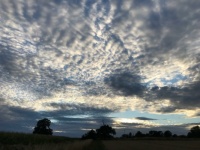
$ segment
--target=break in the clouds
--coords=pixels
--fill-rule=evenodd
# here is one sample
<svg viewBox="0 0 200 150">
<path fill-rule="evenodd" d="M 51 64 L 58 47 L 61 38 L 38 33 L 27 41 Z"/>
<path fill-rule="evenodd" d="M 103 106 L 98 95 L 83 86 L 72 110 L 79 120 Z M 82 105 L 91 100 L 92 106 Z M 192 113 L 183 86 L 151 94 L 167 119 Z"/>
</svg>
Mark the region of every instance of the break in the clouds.
<svg viewBox="0 0 200 150">
<path fill-rule="evenodd" d="M 198 93 L 200 85 L 199 66 L 200 61 L 199 59 L 200 27 L 199 29 L 200 2 L 193 0 L 161 1 L 163 0 L 128 0 L 124 1 L 118 0 L 52 0 L 48 1 L 44 0 L 37 1 L 31 0 L 27 1 L 23 0 L 0 0 L 0 92 L 1 106 L 4 106 L 6 110 L 11 109 L 16 111 L 20 109 L 17 114 L 23 114 L 23 111 L 32 111 L 34 118 L 38 119 L 45 114 L 56 112 L 61 117 L 66 116 L 66 114 L 77 115 L 81 113 L 89 115 L 106 117 L 108 113 L 128 110 L 163 114 L 172 113 L 179 114 L 183 113 L 188 116 L 199 116 L 200 95 Z M 137 118 L 140 120 L 152 121 L 153 120 L 143 117 Z M 9 116 L 8 110 L 4 117 Z"/>
</svg>

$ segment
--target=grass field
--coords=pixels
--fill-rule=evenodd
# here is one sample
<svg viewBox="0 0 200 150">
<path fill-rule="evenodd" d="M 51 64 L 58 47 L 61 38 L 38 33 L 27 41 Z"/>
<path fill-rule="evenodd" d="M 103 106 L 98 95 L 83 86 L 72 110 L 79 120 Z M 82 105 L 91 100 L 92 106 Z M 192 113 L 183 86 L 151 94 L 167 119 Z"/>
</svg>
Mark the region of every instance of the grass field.
<svg viewBox="0 0 200 150">
<path fill-rule="evenodd" d="M 18 144 L 16 145 L 2 145 L 0 146 L 0 150 L 93 150 L 93 148 L 97 148 L 95 146 L 99 147 L 98 146 L 98 144 L 92 144 L 94 143 L 90 140 L 85 140 L 87 141 L 77 141 L 65 143 L 61 143 L 55 144 L 56 143 L 50 144 L 52 143 L 46 144 L 48 143 L 44 144 L 37 144 L 31 145 L 33 144 L 27 145 Z M 98 150 L 98 149 L 99 148 L 95 149 Z"/>
<path fill-rule="evenodd" d="M 106 148 L 106 150 L 200 150 L 200 140 L 185 140 L 178 139 L 180 140 L 134 140 L 126 140 L 108 141 L 103 141 L 103 143 Z"/>
<path fill-rule="evenodd" d="M 10 133 L 0 132 L 0 150 L 200 150 L 200 139 L 189 139 L 185 138 L 173 139 L 174 138 L 166 139 L 158 139 L 160 138 L 154 139 L 155 138 L 147 139 L 120 139 L 108 140 L 104 141 L 98 140 L 92 141 L 94 140 L 83 140 L 64 137 L 54 136 L 34 135 L 30 134 L 16 133 Z"/>
<path fill-rule="evenodd" d="M 20 133 L 16 133 L 0 132 L 0 150 L 104 150 L 104 147 L 101 141 L 83 140 L 72 138 L 71 138 L 56 136 L 37 135 Z"/>
</svg>

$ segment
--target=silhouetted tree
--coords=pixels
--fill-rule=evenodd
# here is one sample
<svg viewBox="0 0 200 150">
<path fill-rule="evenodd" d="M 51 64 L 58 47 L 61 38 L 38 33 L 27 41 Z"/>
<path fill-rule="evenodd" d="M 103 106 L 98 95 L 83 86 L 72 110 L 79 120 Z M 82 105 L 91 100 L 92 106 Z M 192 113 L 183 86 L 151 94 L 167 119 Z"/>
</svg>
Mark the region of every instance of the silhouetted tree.
<svg viewBox="0 0 200 150">
<path fill-rule="evenodd" d="M 128 136 L 130 138 L 132 138 L 132 133 L 130 132 Z"/>
<path fill-rule="evenodd" d="M 114 129 L 108 125 L 104 125 L 102 126 L 98 129 L 96 129 L 97 137 L 100 138 L 106 139 L 111 138 L 113 138 L 113 135 L 117 134 L 116 133 L 115 129 Z"/>
<path fill-rule="evenodd" d="M 33 134 L 39 134 L 52 135 L 53 134 L 53 130 L 51 129 L 50 128 L 51 121 L 49 119 L 45 118 L 43 119 L 38 121 L 36 127 L 34 129 Z"/>
<path fill-rule="evenodd" d="M 196 138 L 200 138 L 200 127 L 199 126 L 195 126 L 191 128 L 190 131 L 187 136 L 189 137 Z"/>
<path fill-rule="evenodd" d="M 135 137 L 144 137 L 145 136 L 141 131 L 137 131 L 135 135 Z"/>
<path fill-rule="evenodd" d="M 96 139 L 97 135 L 96 131 L 92 129 L 93 130 L 88 131 L 87 133 L 82 136 L 82 139 Z"/>
<path fill-rule="evenodd" d="M 132 138 L 133 136 L 131 132 L 128 134 L 122 134 L 121 138 Z"/>
<path fill-rule="evenodd" d="M 178 137 L 182 138 L 186 138 L 188 136 L 184 135 L 178 135 Z"/>
<path fill-rule="evenodd" d="M 172 132 L 168 130 L 164 132 L 164 137 L 172 137 Z"/>
<path fill-rule="evenodd" d="M 161 131 L 155 131 L 151 130 L 153 131 L 149 131 L 149 136 L 152 137 L 163 137 L 163 132 Z"/>
<path fill-rule="evenodd" d="M 121 138 L 129 138 L 129 135 L 127 134 L 122 134 Z"/>
</svg>

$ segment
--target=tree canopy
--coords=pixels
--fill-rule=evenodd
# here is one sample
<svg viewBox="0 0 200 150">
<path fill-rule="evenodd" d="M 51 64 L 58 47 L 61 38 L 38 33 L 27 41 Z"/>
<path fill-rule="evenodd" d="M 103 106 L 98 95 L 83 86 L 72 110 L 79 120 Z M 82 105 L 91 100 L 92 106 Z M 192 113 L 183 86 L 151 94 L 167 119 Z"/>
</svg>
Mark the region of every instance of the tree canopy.
<svg viewBox="0 0 200 150">
<path fill-rule="evenodd" d="M 168 130 L 166 130 L 163 135 L 165 136 L 163 137 L 172 137 L 172 132 Z"/>
<path fill-rule="evenodd" d="M 114 129 L 108 125 L 104 125 L 102 126 L 98 129 L 96 130 L 97 134 L 98 137 L 106 139 L 104 138 L 113 138 L 113 135 L 117 134 L 116 133 L 115 129 Z"/>
<path fill-rule="evenodd" d="M 199 126 L 195 126 L 191 128 L 189 134 L 188 132 L 188 137 L 196 138 L 200 138 L 200 127 Z"/>
<path fill-rule="evenodd" d="M 97 138 L 97 134 L 95 130 L 93 130 L 93 129 L 89 131 L 82 136 L 82 139 L 96 139 Z"/>
<path fill-rule="evenodd" d="M 117 134 L 116 133 L 115 128 L 114 130 L 111 126 L 107 125 L 103 125 L 98 129 L 96 129 L 96 131 L 92 129 L 93 130 L 88 131 L 87 133 L 82 136 L 82 139 L 97 139 L 95 138 L 102 139 L 106 139 L 113 138 L 113 135 Z"/>
<path fill-rule="evenodd" d="M 51 129 L 50 128 L 51 121 L 49 119 L 45 118 L 43 119 L 38 121 L 36 127 L 34 129 L 33 134 L 37 134 L 52 135 L 53 134 L 53 130 Z"/>
<path fill-rule="evenodd" d="M 135 135 L 135 137 L 144 137 L 145 136 L 141 131 L 137 131 Z"/>
</svg>

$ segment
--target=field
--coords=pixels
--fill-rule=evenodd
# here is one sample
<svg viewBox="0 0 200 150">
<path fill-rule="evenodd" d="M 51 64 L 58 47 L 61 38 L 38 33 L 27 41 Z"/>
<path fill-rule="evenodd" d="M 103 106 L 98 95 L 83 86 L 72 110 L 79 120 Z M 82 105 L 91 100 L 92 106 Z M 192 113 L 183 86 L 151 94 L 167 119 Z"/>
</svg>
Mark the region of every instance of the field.
<svg viewBox="0 0 200 150">
<path fill-rule="evenodd" d="M 101 141 L 83 140 L 72 138 L 63 137 L 57 136 L 52 136 L 38 135 L 19 133 L 14 133 L 0 132 L 0 150 L 102 150 L 105 148 L 104 147 Z"/>
<path fill-rule="evenodd" d="M 182 140 L 180 139 L 178 140 L 135 140 L 137 141 L 131 140 L 127 140 L 109 141 L 103 141 L 103 144 L 106 148 L 106 150 L 200 150 L 200 140 L 191 140 L 187 139 Z"/>
<path fill-rule="evenodd" d="M 168 139 L 133 139 L 124 139 L 104 140 L 105 141 L 98 140 L 92 141 L 94 140 L 83 140 L 63 137 L 55 136 L 47 136 L 27 134 L 17 133 L 8 133 L 0 132 L 0 150 L 200 150 L 200 139 L 189 139 L 185 138 L 173 139 L 174 138 Z"/>
</svg>

